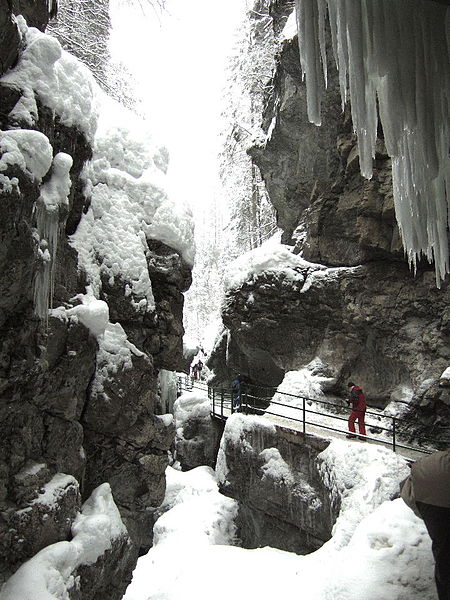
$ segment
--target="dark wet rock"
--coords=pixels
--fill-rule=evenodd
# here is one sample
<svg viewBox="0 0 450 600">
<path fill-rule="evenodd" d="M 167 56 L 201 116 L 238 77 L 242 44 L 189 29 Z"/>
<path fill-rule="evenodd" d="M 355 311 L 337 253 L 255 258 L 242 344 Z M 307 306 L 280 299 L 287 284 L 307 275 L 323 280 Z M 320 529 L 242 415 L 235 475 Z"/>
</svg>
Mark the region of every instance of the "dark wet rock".
<svg viewBox="0 0 450 600">
<path fill-rule="evenodd" d="M 8 525 L 11 544 L 9 551 L 9 560 L 15 565 L 31 557 L 44 547 L 61 540 L 69 538 L 72 523 L 81 506 L 81 499 L 77 481 L 73 478 L 66 475 L 58 474 L 42 488 L 40 493 L 29 503 L 21 506 L 19 510 L 4 512 L 5 518 Z M 16 477 L 20 485 L 20 472 Z"/>
<path fill-rule="evenodd" d="M 270 138 L 263 147 L 256 146 L 250 150 L 250 154 L 260 170 L 272 203 L 277 212 L 277 221 L 283 232 L 283 241 L 289 243 L 303 211 L 309 206 L 311 194 L 316 186 L 323 187 L 332 183 L 339 171 L 340 163 L 336 142 L 342 120 L 336 69 L 330 60 L 328 92 L 324 96 L 322 127 L 317 127 L 308 121 L 306 105 L 306 88 L 302 80 L 297 41 L 296 37 L 293 41 L 284 43 L 274 81 L 274 96 L 270 98 L 263 120 L 267 128 L 272 123 L 273 130 Z"/>
<path fill-rule="evenodd" d="M 10 0 L 10 1 L 14 15 L 23 15 L 26 20 L 29 27 L 35 27 L 43 31 L 44 31 L 48 23 L 50 15 L 49 12 L 49 5 L 57 6 L 57 0 L 50 2 L 47 0 L 35 0 L 30 3 L 30 0 Z M 51 12 L 54 17 L 55 12 L 55 7 Z"/>
<path fill-rule="evenodd" d="M 136 559 L 136 551 L 128 536 L 122 536 L 112 541 L 112 547 L 99 557 L 96 562 L 90 565 L 81 565 L 76 572 L 76 579 L 75 590 L 71 591 L 71 599 L 76 600 L 111 600 L 111 598 L 122 598 L 130 582 Z"/>
<path fill-rule="evenodd" d="M 16 23 L 12 16 L 11 5 L 10 0 L 0 0 L 0 75 L 4 74 L 7 70 L 14 66 L 17 61 L 20 43 L 20 34 Z M 1 113 L 3 113 L 7 105 L 1 103 Z M 2 92 L 0 97 L 4 97 L 4 92 Z"/>
</svg>

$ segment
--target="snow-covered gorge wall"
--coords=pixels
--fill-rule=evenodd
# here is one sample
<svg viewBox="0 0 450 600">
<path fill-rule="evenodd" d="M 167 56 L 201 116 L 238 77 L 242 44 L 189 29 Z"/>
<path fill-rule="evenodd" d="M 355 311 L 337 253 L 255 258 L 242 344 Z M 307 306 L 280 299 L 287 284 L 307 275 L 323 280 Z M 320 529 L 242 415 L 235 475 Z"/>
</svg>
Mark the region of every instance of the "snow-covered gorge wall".
<svg viewBox="0 0 450 600">
<path fill-rule="evenodd" d="M 18 573 L 17 581 L 27 581 L 26 573 L 40 572 L 39 584 L 78 598 L 121 598 L 140 550 L 150 544 L 152 511 L 163 500 L 168 452 L 175 435 L 171 418 L 156 415 L 158 374 L 161 369 L 176 370 L 182 363 L 182 293 L 189 285 L 193 258 L 192 225 L 188 212 L 172 203 L 164 189 L 167 153 L 153 142 L 142 123 L 99 93 L 88 70 L 61 49 L 57 41 L 12 18 L 6 2 L 0 17 L 18 32 L 18 62 L 0 78 L 1 118 L 0 145 L 0 417 L 3 429 L 0 444 L 0 583 L 38 552 L 37 561 Z M 16 587 L 4 592 L 7 598 L 18 598 Z M 91 498 L 82 514 L 78 515 L 83 502 Z"/>
<path fill-rule="evenodd" d="M 306 99 L 307 91 L 302 78 L 294 19 L 291 27 L 284 28 L 293 2 L 266 2 L 275 31 L 282 32 L 276 71 L 273 78 L 273 92 L 268 92 L 265 112 L 260 117 L 265 136 L 250 151 L 263 176 L 270 199 L 276 209 L 283 242 L 290 246 L 272 245 L 243 257 L 231 267 L 223 314 L 225 334 L 211 363 L 219 380 L 229 383 L 233 373 L 241 372 L 255 382 L 272 386 L 280 383 L 286 371 L 302 369 L 318 358 L 323 366 L 323 374 L 335 381 L 333 393 L 342 395 L 348 378 L 356 380 L 366 389 L 369 402 L 382 405 L 395 398 L 414 402 L 421 424 L 433 425 L 448 420 L 450 399 L 447 391 L 437 384 L 449 361 L 449 298 L 448 281 L 436 290 L 433 269 L 426 262 L 419 264 L 416 277 L 408 268 L 396 223 L 392 190 L 391 161 L 384 146 L 383 133 L 379 128 L 372 180 L 360 176 L 357 143 L 348 109 L 342 114 L 337 71 L 331 59 L 328 65 L 328 90 L 323 95 L 322 124 L 319 128 L 308 122 Z"/>
</svg>

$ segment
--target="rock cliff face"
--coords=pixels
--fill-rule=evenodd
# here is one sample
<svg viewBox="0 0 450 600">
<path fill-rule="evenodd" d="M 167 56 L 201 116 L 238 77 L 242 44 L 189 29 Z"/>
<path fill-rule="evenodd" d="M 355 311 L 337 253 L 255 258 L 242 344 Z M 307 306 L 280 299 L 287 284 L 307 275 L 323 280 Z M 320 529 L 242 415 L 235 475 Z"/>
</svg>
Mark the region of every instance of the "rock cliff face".
<svg viewBox="0 0 450 600">
<path fill-rule="evenodd" d="M 160 369 L 176 370 L 182 363 L 182 324 L 183 292 L 190 284 L 190 267 L 179 251 L 158 240 L 155 234 L 139 236 L 155 307 L 137 311 L 136 296 L 130 292 L 131 282 L 124 276 L 106 277 L 104 269 L 96 294 L 101 307 L 110 307 L 100 335 L 94 329 L 104 321 L 104 315 L 92 313 L 88 323 L 83 317 L 80 302 L 85 296 L 90 276 L 82 267 L 72 239 L 93 203 L 86 181 L 86 166 L 93 156 L 93 140 L 80 126 L 67 124 L 56 106 L 49 106 L 44 93 L 30 92 L 24 79 L 12 81 L 14 65 L 23 50 L 18 48 L 19 33 L 7 2 L 0 5 L 0 50 L 5 79 L 0 79 L 1 116 L 0 149 L 0 418 L 3 427 L 0 445 L 0 583 L 9 577 L 22 563 L 50 544 L 72 538 L 74 519 L 81 506 L 95 488 L 107 481 L 129 532 L 113 542 L 109 551 L 90 565 L 78 565 L 79 589 L 70 591 L 74 598 L 121 598 L 139 552 L 150 545 L 151 509 L 161 504 L 165 489 L 165 470 L 175 430 L 171 421 L 157 415 L 157 380 Z M 40 162 L 33 144 L 38 140 L 51 157 L 63 152 L 72 158 L 70 191 L 60 212 L 55 256 L 50 256 L 38 232 L 37 215 L 44 188 L 51 181 L 57 166 L 38 174 L 33 161 Z M 36 314 L 36 282 L 50 260 L 54 276 L 53 306 L 62 308 L 50 312 L 48 320 Z M 30 98 L 36 102 L 37 112 L 31 125 L 18 107 Z M 42 50 L 57 48 L 39 39 Z M 105 325 L 110 327 L 111 336 L 107 344 Z M 101 261 L 93 247 L 89 255 Z M 123 175 L 131 188 L 134 178 Z M 111 362 L 117 352 L 123 359 Z M 120 218 L 116 200 L 115 215 Z"/>
<path fill-rule="evenodd" d="M 336 381 L 332 394 L 341 395 L 348 377 L 358 381 L 367 393 L 369 404 L 381 406 L 405 393 L 422 427 L 433 428 L 433 436 L 445 435 L 443 424 L 449 418 L 450 399 L 447 391 L 438 385 L 440 375 L 449 363 L 448 282 L 436 289 L 432 268 L 426 263 L 418 265 L 416 276 L 411 272 L 404 257 L 393 208 L 391 165 L 383 145 L 383 133 L 380 128 L 373 179 L 366 182 L 359 173 L 359 160 L 349 112 L 341 110 L 335 65 L 328 64 L 328 89 L 324 98 L 323 123 L 320 128 L 308 122 L 306 114 L 306 88 L 302 80 L 296 36 L 281 43 L 272 93 L 267 97 L 265 113 L 260 116 L 265 130 L 270 130 L 266 142 L 251 148 L 249 152 L 260 170 L 283 232 L 282 240 L 309 262 L 299 269 L 297 281 L 270 270 L 253 274 L 237 286 L 229 286 L 223 311 L 224 335 L 210 363 L 219 381 L 230 380 L 231 372 L 238 370 L 253 380 L 269 386 L 278 385 L 287 371 L 301 369 L 317 356 L 323 364 L 327 375 Z M 281 30 L 292 7 L 290 2 L 271 2 L 274 31 Z"/>
<path fill-rule="evenodd" d="M 267 545 L 302 554 L 316 550 L 331 537 L 331 531 L 339 511 L 339 503 L 335 504 L 330 500 L 330 491 L 319 473 L 317 455 L 328 446 L 329 441 L 311 436 L 299 436 L 248 417 L 234 417 L 233 426 L 226 428 L 219 453 L 217 469 L 221 491 L 239 501 L 239 511 L 237 521 L 237 533 L 244 547 L 255 548 Z"/>
<path fill-rule="evenodd" d="M 211 417 L 211 411 L 210 400 L 202 394 L 190 393 L 185 393 L 174 403 L 174 414 L 176 430 L 175 448 L 176 452 L 176 459 L 180 464 L 182 470 L 187 470 L 204 465 L 214 468 L 216 463 L 217 454 L 223 430 L 223 423 L 217 421 Z"/>
</svg>

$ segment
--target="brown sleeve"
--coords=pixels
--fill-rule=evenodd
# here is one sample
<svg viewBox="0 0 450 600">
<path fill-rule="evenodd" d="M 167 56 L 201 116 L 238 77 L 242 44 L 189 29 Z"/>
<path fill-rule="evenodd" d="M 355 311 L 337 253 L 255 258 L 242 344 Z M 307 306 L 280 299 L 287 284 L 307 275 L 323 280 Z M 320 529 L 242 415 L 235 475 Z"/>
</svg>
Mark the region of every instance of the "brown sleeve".
<svg viewBox="0 0 450 600">
<path fill-rule="evenodd" d="M 400 494 L 402 499 L 413 512 L 421 519 L 421 516 L 416 505 L 414 492 L 413 483 L 411 475 L 407 476 L 400 484 Z"/>
</svg>

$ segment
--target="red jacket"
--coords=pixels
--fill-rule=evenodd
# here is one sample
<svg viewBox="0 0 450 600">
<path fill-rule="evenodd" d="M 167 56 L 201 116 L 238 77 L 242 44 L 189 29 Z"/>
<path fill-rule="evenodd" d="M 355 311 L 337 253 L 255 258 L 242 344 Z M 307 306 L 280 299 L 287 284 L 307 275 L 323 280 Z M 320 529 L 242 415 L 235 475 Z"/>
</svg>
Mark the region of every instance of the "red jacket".
<svg viewBox="0 0 450 600">
<path fill-rule="evenodd" d="M 350 400 L 352 404 L 352 410 L 356 410 L 365 411 L 366 409 L 366 399 L 360 387 L 355 385 L 351 389 L 350 396 Z"/>
</svg>

